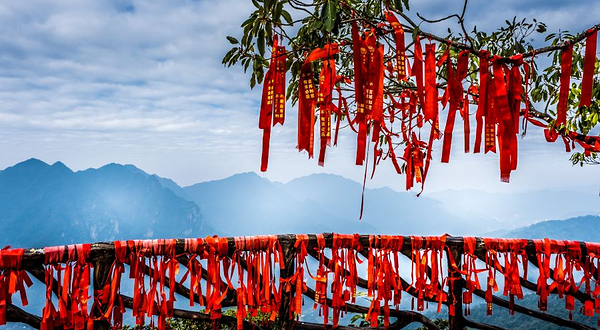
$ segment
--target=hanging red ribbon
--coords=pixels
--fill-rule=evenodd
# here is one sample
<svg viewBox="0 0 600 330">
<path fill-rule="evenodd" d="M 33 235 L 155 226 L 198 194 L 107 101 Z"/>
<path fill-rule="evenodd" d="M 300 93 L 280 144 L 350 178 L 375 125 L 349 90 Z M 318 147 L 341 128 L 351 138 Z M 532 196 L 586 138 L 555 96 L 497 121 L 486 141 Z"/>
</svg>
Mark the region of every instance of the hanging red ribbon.
<svg viewBox="0 0 600 330">
<path fill-rule="evenodd" d="M 436 79 L 436 69 L 435 48 L 435 44 L 431 43 L 426 45 L 425 70 L 425 95 L 424 114 L 425 120 L 433 123 L 438 120 L 438 95 Z"/>
<path fill-rule="evenodd" d="M 333 109 L 332 96 L 336 77 L 335 60 L 331 59 L 323 61 L 323 62 L 319 78 L 319 88 L 317 100 L 317 104 L 319 108 L 320 136 L 320 149 L 318 163 L 320 166 L 324 166 L 326 147 L 331 145 L 331 114 Z"/>
<path fill-rule="evenodd" d="M 583 106 L 589 107 L 591 103 L 592 95 L 593 83 L 593 79 L 595 71 L 596 54 L 597 40 L 597 30 L 591 30 L 593 31 L 588 31 L 588 35 L 586 39 L 586 46 L 585 55 L 581 85 L 580 107 Z"/>
<path fill-rule="evenodd" d="M 399 273 L 399 262 L 398 253 L 402 251 L 403 241 L 403 236 L 373 235 L 369 235 L 369 242 L 370 248 L 368 262 L 368 294 L 371 299 L 371 303 L 367 317 L 372 327 L 378 327 L 381 304 L 383 302 L 384 327 L 389 328 L 390 303 L 398 308 L 400 302 L 403 289 L 401 279 Z"/>
<path fill-rule="evenodd" d="M 484 127 L 484 117 L 486 117 L 488 112 L 488 91 L 487 89 L 488 85 L 489 67 L 488 54 L 486 50 L 482 50 L 479 60 L 479 78 L 478 97 L 476 117 L 476 135 L 474 147 L 474 153 L 480 153 L 481 149 L 482 138 Z"/>
<path fill-rule="evenodd" d="M 278 123 L 283 124 L 285 116 L 285 82 L 286 84 L 285 73 L 286 68 L 285 59 L 285 48 L 278 46 L 278 39 L 276 35 L 273 40 L 273 44 L 270 65 L 264 79 L 259 120 L 259 128 L 263 130 L 262 154 L 261 161 L 261 171 L 266 171 L 268 166 L 270 137 L 271 127 Z"/>
<path fill-rule="evenodd" d="M 406 80 L 407 77 L 406 72 L 405 40 L 404 34 L 404 30 L 402 26 L 399 22 L 395 15 L 389 11 L 385 12 L 386 19 L 394 31 L 395 48 L 396 64 L 396 68 L 397 76 L 398 80 Z"/>
<path fill-rule="evenodd" d="M 12 303 L 12 295 L 19 292 L 22 305 L 27 307 L 28 301 L 25 287 L 29 287 L 33 284 L 27 273 L 22 267 L 24 249 L 12 249 L 6 247 L 0 251 L 0 325 L 5 325 L 7 321 L 7 304 Z"/>
<path fill-rule="evenodd" d="M 463 96 L 463 88 L 462 83 L 467 73 L 468 67 L 469 51 L 462 51 L 458 57 L 456 71 L 454 70 L 450 56 L 447 56 L 447 84 L 446 95 L 449 101 L 449 107 L 446 125 L 444 131 L 444 136 L 441 161 L 445 164 L 449 162 L 453 128 L 454 127 L 456 112 L 461 110 L 464 101 Z"/>
<path fill-rule="evenodd" d="M 425 107 L 425 97 L 423 73 L 424 65 L 423 54 L 419 37 L 419 35 L 417 34 L 414 41 L 414 58 L 411 75 L 415 77 L 417 89 L 418 100 L 421 107 Z"/>
<path fill-rule="evenodd" d="M 560 84 L 559 99 L 557 107 L 556 127 L 566 124 L 566 119 L 568 104 L 568 98 L 570 91 L 570 79 L 572 67 L 572 62 L 573 44 L 569 44 L 566 49 L 561 52 L 561 69 Z"/>
<path fill-rule="evenodd" d="M 317 91 L 313 80 L 314 76 L 311 63 L 306 63 L 302 65 L 300 74 L 298 108 L 298 147 L 299 151 L 305 150 L 308 152 L 309 158 L 313 157 L 315 113 L 316 99 Z"/>
<path fill-rule="evenodd" d="M 415 289 L 417 294 L 417 310 L 422 312 L 425 308 L 424 302 L 427 298 L 438 301 L 438 314 L 443 303 L 447 298 L 442 288 L 446 281 L 443 271 L 442 263 L 446 237 L 445 236 L 435 237 L 427 237 L 411 236 L 412 256 L 412 285 Z M 414 306 L 414 297 L 413 299 L 413 308 Z"/>
</svg>

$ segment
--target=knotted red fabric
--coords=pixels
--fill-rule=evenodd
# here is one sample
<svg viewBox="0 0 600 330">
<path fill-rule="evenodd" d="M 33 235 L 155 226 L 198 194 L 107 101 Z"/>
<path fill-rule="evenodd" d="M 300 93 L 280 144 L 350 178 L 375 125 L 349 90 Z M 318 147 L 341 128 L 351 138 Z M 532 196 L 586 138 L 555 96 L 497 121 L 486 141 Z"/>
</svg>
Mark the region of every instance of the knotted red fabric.
<svg viewBox="0 0 600 330">
<path fill-rule="evenodd" d="M 308 271 L 308 267 L 306 263 L 306 258 L 308 254 L 308 243 L 309 237 L 305 234 L 296 235 L 296 240 L 294 246 L 296 250 L 296 271 L 290 278 L 280 280 L 285 283 L 285 290 L 290 293 L 290 319 L 294 317 L 302 314 L 303 298 L 303 294 L 307 291 L 307 286 L 304 280 L 304 276 L 305 266 Z M 292 291 L 292 287 L 295 287 L 295 291 Z"/>
<path fill-rule="evenodd" d="M 88 313 L 87 304 L 89 298 L 90 276 L 91 264 L 89 258 L 91 248 L 90 244 L 79 244 L 77 245 L 69 245 L 66 250 L 64 246 L 44 248 L 45 260 L 46 303 L 43 310 L 41 326 L 42 329 L 52 329 L 56 327 L 79 330 L 84 329 L 93 322 Z M 58 302 L 58 311 L 52 303 L 53 287 L 56 287 L 56 295 Z M 67 261 L 62 260 L 67 251 Z"/>
<path fill-rule="evenodd" d="M 445 293 L 442 289 L 446 281 L 443 271 L 442 263 L 446 236 L 431 236 L 425 237 L 415 236 L 411 236 L 412 256 L 412 260 L 411 285 L 414 287 L 417 294 L 417 310 L 422 311 L 425 309 L 424 300 L 434 300 L 438 302 L 438 313 L 440 310 L 442 303 L 446 301 L 447 297 Z M 414 297 L 413 299 L 413 310 L 414 308 Z"/>
<path fill-rule="evenodd" d="M 358 279 L 356 262 L 363 263 L 358 257 L 357 252 L 362 251 L 362 246 L 359 240 L 359 234 L 350 235 L 334 234 L 331 251 L 332 257 L 328 266 L 329 270 L 333 272 L 333 278 L 331 286 L 332 300 L 331 309 L 332 307 L 333 327 L 337 327 L 340 318 L 343 317 L 346 302 L 355 302 L 356 294 L 356 288 Z"/>
<path fill-rule="evenodd" d="M 25 287 L 29 287 L 33 284 L 29 276 L 26 271 L 22 269 L 22 264 L 24 249 L 11 249 L 7 247 L 0 251 L 0 325 L 5 325 L 7 320 L 6 314 L 7 310 L 7 305 L 12 303 L 12 295 L 19 292 L 22 305 L 27 307 L 28 301 Z"/>
<path fill-rule="evenodd" d="M 45 265 L 46 302 L 42 315 L 42 320 L 40 326 L 42 330 L 50 330 L 55 327 L 59 327 L 66 323 L 68 314 L 67 303 L 63 296 L 63 283 L 62 278 L 64 269 L 61 265 L 65 251 L 65 246 L 58 246 L 56 247 L 44 247 Z M 52 300 L 53 294 L 52 288 L 56 285 L 57 289 L 58 311 L 56 308 Z"/>
<path fill-rule="evenodd" d="M 282 289 L 281 285 L 277 283 L 276 278 L 277 274 L 275 265 L 278 265 L 279 270 L 285 269 L 285 264 L 281 247 L 278 240 L 277 236 L 273 235 L 269 236 L 235 237 L 236 250 L 233 258 L 238 269 L 238 281 L 239 287 L 236 291 L 237 295 L 237 306 L 238 330 L 243 328 L 243 320 L 248 313 L 252 316 L 256 316 L 259 310 L 270 315 L 270 321 L 274 321 L 280 309 Z M 244 271 L 242 260 L 245 260 L 246 268 L 246 274 Z M 229 288 L 233 287 L 228 277 Z"/>
<path fill-rule="evenodd" d="M 401 297 L 403 288 L 399 272 L 399 262 L 398 253 L 402 251 L 403 240 L 403 236 L 375 235 L 370 235 L 369 240 L 368 277 L 368 297 L 371 298 L 371 303 L 367 317 L 372 327 L 377 327 L 381 313 L 381 303 L 383 302 L 384 327 L 389 328 L 390 304 L 398 308 L 401 301 Z"/>
<path fill-rule="evenodd" d="M 328 277 L 327 275 L 329 271 L 326 264 L 325 266 L 325 257 L 324 253 L 325 245 L 325 239 L 323 234 L 317 234 L 317 246 L 316 251 L 318 255 L 318 266 L 316 276 L 313 276 L 309 274 L 314 281 L 315 279 L 315 297 L 314 302 L 313 309 L 317 309 L 320 305 L 319 314 L 323 316 L 324 325 L 327 325 L 329 321 L 329 308 L 327 298 Z"/>
<path fill-rule="evenodd" d="M 465 306 L 464 315 L 470 315 L 470 305 L 473 301 L 472 297 L 475 290 L 480 290 L 481 286 L 478 277 L 478 273 L 485 271 L 485 269 L 478 270 L 475 263 L 477 259 L 475 252 L 477 241 L 476 237 L 464 237 L 464 251 L 462 265 L 462 273 L 465 277 L 466 282 L 465 289 L 463 293 L 463 303 Z"/>
<path fill-rule="evenodd" d="M 500 271 L 504 277 L 504 289 L 503 294 L 509 297 L 509 310 L 510 314 L 514 314 L 514 298 L 523 299 L 523 292 L 520 282 L 519 263 L 524 270 L 524 277 L 527 278 L 527 255 L 525 251 L 527 240 L 521 239 L 497 239 L 485 238 L 484 243 L 487 251 L 485 262 L 488 269 L 487 290 L 486 288 L 485 298 L 487 305 L 487 315 L 492 315 L 492 304 L 493 292 L 498 290 L 497 272 Z M 504 265 L 500 264 L 503 256 Z"/>
<path fill-rule="evenodd" d="M 450 55 L 447 56 L 447 82 L 446 97 L 448 98 L 449 106 L 446 124 L 444 131 L 444 135 L 441 160 L 444 164 L 449 162 L 452 136 L 455 120 L 456 112 L 461 110 L 463 107 L 463 87 L 462 82 L 465 78 L 468 70 L 469 51 L 462 51 L 458 57 L 456 71 L 454 70 Z"/>
</svg>

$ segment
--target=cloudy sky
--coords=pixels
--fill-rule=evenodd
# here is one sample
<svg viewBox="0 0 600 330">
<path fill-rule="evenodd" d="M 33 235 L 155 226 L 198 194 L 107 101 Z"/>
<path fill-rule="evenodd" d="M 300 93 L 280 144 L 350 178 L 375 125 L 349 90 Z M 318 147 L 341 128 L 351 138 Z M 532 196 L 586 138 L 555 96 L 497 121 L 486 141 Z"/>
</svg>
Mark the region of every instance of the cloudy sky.
<svg viewBox="0 0 600 330">
<path fill-rule="evenodd" d="M 183 185 L 229 176 L 235 173 L 259 170 L 261 132 L 257 127 L 259 89 L 250 90 L 247 76 L 238 68 L 223 68 L 221 59 L 229 47 L 225 35 L 241 36 L 239 25 L 254 8 L 249 0 L 194 1 L 186 0 L 29 0 L 0 2 L 0 168 L 33 157 L 52 163 L 59 160 L 75 170 L 96 167 L 112 162 L 133 164 L 148 172 L 171 178 Z M 566 187 L 574 189 L 600 187 L 600 167 L 572 167 L 561 143 L 547 144 L 539 133 L 532 129 L 522 141 L 519 168 L 508 185 L 500 183 L 496 155 L 462 155 L 456 143 L 450 164 L 433 163 L 426 190 L 432 191 L 456 188 L 474 188 L 492 191 L 518 191 L 534 189 Z M 490 32 L 512 16 L 533 17 L 548 24 L 549 31 L 561 30 L 580 31 L 597 23 L 600 1 L 492 1 L 472 0 L 468 9 L 467 24 Z M 360 180 L 364 169 L 353 165 L 354 136 L 343 134 L 339 147 L 330 150 L 324 169 L 295 150 L 295 109 L 290 109 L 285 127 L 277 127 L 272 137 L 272 154 L 269 171 L 265 175 L 268 179 L 284 181 L 317 172 L 333 173 Z M 411 9 L 431 18 L 437 18 L 460 11 L 461 2 L 436 1 L 413 1 Z M 388 185 L 401 191 L 404 178 L 396 176 L 389 164 L 383 164 L 369 187 Z M 431 32 L 444 31 L 446 27 L 424 24 L 422 28 Z"/>
</svg>

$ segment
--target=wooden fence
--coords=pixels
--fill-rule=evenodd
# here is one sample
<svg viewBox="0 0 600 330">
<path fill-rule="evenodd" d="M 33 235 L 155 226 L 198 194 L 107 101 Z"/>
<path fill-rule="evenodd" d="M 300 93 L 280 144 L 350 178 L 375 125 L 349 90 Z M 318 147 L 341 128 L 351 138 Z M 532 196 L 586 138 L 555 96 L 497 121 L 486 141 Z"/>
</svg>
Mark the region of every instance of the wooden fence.
<svg viewBox="0 0 600 330">
<path fill-rule="evenodd" d="M 87 249 L 82 245 L 20 251 L 2 250 L 0 260 L 0 322 L 4 308 L 5 322 L 22 322 L 36 329 L 69 328 L 105 329 L 119 327 L 123 308 L 131 310 L 140 323 L 152 320 L 157 327 L 164 327 L 164 318 L 180 318 L 220 324 L 232 329 L 261 329 L 262 324 L 251 324 L 244 314 L 259 310 L 271 315 L 280 329 L 351 329 L 348 325 L 337 324 L 340 317 L 347 313 L 366 314 L 371 327 L 401 329 L 416 321 L 429 329 L 439 329 L 425 314 L 424 302 L 434 310 L 438 303 L 445 306 L 443 316 L 449 319 L 449 329 L 504 329 L 498 326 L 479 323 L 469 318 L 468 307 L 473 295 L 482 298 L 491 313 L 496 306 L 566 328 L 591 329 L 588 325 L 544 313 L 546 296 L 558 295 L 566 301 L 567 313 L 583 313 L 590 317 L 600 312 L 600 304 L 595 302 L 600 292 L 598 279 L 600 251 L 598 244 L 572 241 L 491 239 L 444 236 L 440 237 L 345 235 L 327 233 L 318 235 L 286 235 L 253 237 L 162 240 L 94 243 Z M 48 303 L 40 315 L 33 315 L 10 303 L 28 285 L 25 272 L 46 285 Z M 327 315 L 322 323 L 304 322 L 298 315 L 311 306 L 316 299 L 314 306 Z M 135 281 L 136 293 L 131 297 L 121 294 L 119 288 L 124 265 L 129 265 L 130 273 L 122 275 Z M 176 294 L 181 299 L 189 299 L 208 313 L 173 308 L 172 297 Z M 519 299 L 526 290 L 540 295 L 539 310 L 519 305 Z M 372 303 L 364 305 L 355 302 L 356 291 L 366 291 Z M 411 278 L 400 275 L 400 263 L 409 261 Z M 221 314 L 221 308 L 238 307 L 238 318 Z M 413 301 L 413 309 L 397 309 L 398 303 L 407 299 Z M 572 300 L 578 300 L 583 305 L 582 311 L 574 311 Z M 91 288 L 91 296 L 86 294 L 86 265 Z M 177 269 L 186 274 L 183 280 L 173 279 Z M 318 266 L 308 270 L 310 257 Z M 528 281 L 527 271 L 539 280 Z M 494 287 L 500 280 L 502 291 L 495 291 Z M 305 284 L 313 277 L 315 286 Z"/>
</svg>

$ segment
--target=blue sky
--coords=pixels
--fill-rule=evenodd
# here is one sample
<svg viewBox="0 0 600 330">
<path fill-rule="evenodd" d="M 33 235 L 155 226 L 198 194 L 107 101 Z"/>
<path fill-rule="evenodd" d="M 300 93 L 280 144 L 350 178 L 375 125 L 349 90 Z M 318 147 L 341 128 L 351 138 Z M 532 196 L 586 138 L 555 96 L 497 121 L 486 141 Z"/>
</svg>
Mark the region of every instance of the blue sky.
<svg viewBox="0 0 600 330">
<path fill-rule="evenodd" d="M 39 158 L 47 162 L 62 161 L 74 170 L 95 167 L 111 162 L 134 164 L 148 172 L 171 178 L 183 185 L 224 177 L 240 172 L 259 170 L 261 132 L 257 127 L 259 89 L 250 90 L 247 76 L 237 67 L 228 69 L 221 66 L 221 59 L 229 47 L 225 35 L 241 36 L 239 25 L 252 10 L 252 2 L 245 0 L 200 1 L 169 0 L 143 1 L 92 0 L 26 0 L 0 2 L 0 144 L 2 168 L 31 157 Z M 517 191 L 548 188 L 600 187 L 600 168 L 591 166 L 583 168 L 572 167 L 561 143 L 548 145 L 538 131 L 531 129 L 527 137 L 521 141 L 519 168 L 513 175 L 511 184 L 500 184 L 496 155 L 464 155 L 459 152 L 461 136 L 456 132 L 451 164 L 433 163 L 426 190 L 432 191 L 456 188 L 473 188 L 494 191 Z M 512 17 L 534 17 L 548 24 L 549 32 L 561 29 L 580 31 L 597 23 L 600 1 L 470 1 L 466 23 L 490 32 Z M 335 173 L 357 180 L 362 177 L 363 169 L 353 165 L 354 136 L 347 132 L 342 135 L 340 146 L 329 150 L 325 168 L 320 167 L 295 150 L 296 109 L 290 109 L 285 127 L 277 127 L 272 137 L 272 154 L 269 172 L 263 175 L 270 179 L 284 181 L 317 172 Z M 412 1 L 412 9 L 432 19 L 460 11 L 462 2 L 437 1 Z M 402 191 L 405 178 L 395 175 L 390 164 L 383 164 L 369 187 L 386 185 Z M 422 29 L 443 34 L 447 26 L 423 24 Z"/>
</svg>

